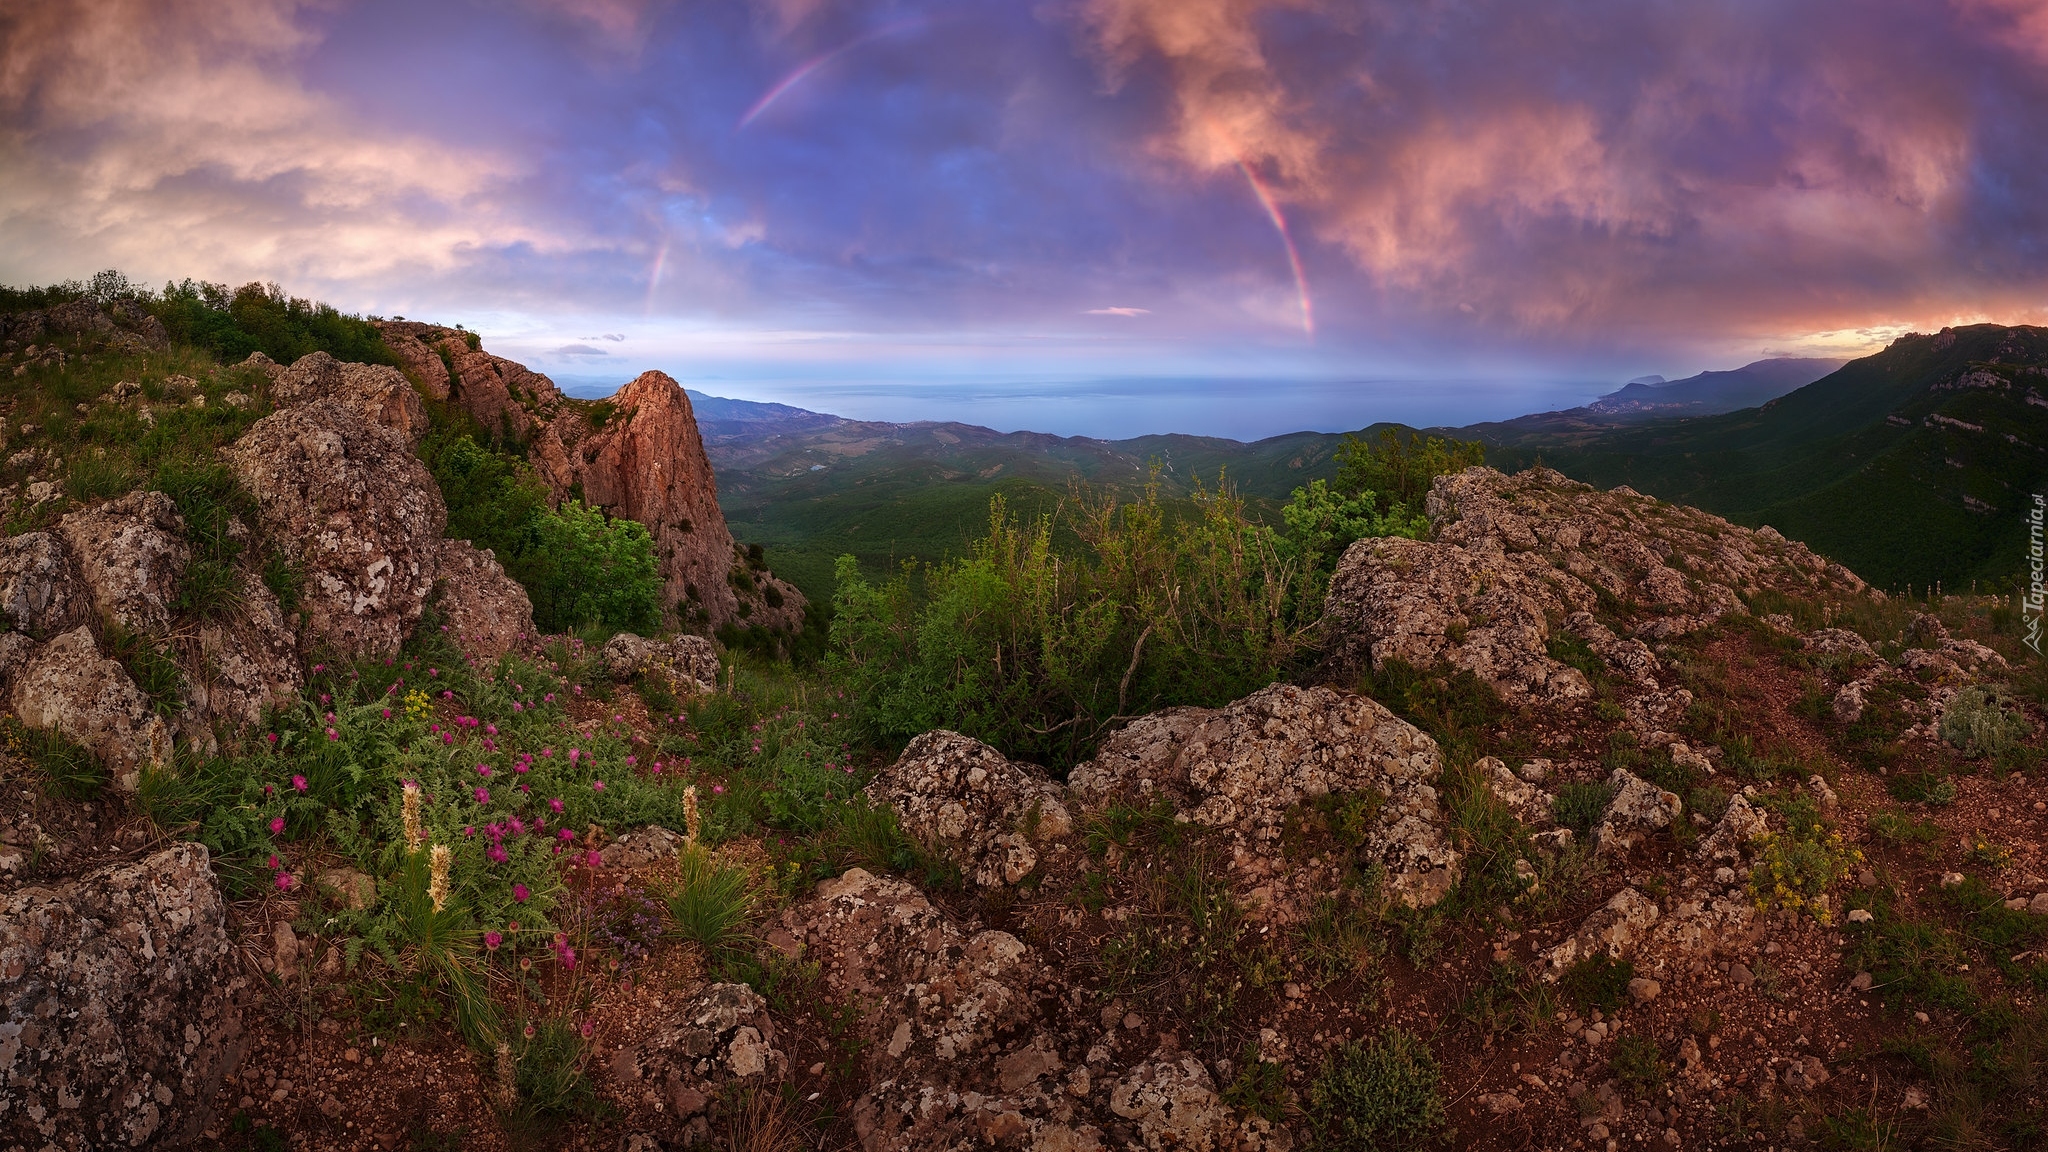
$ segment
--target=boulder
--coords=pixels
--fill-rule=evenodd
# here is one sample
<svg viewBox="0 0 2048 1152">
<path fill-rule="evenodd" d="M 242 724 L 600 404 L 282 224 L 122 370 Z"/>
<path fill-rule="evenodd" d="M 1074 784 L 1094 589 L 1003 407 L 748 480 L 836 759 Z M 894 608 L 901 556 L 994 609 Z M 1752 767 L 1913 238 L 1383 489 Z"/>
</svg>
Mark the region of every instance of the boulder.
<svg viewBox="0 0 2048 1152">
<path fill-rule="evenodd" d="M 1070 773 L 1069 791 L 1081 807 L 1094 810 L 1120 794 L 1145 804 L 1154 796 L 1170 799 L 1185 819 L 1231 833 L 1234 866 L 1251 880 L 1271 878 L 1285 886 L 1288 872 L 1277 863 L 1283 822 L 1293 807 L 1333 793 L 1369 797 L 1374 813 L 1365 851 L 1384 867 L 1389 892 L 1408 906 L 1430 906 L 1450 890 L 1459 876 L 1459 856 L 1446 837 L 1435 787 L 1443 763 L 1435 741 L 1369 698 L 1329 687 L 1271 686 L 1220 709 L 1176 709 L 1134 722 L 1105 739 L 1096 757 Z"/>
<path fill-rule="evenodd" d="M 24 888 L 0 897 L 0 1123 L 0 1145 L 37 1148 L 171 1147 L 190 1143 L 208 1126 L 221 1080 L 240 1057 L 242 1021 L 237 997 L 243 982 L 235 973 L 222 900 L 203 846 L 182 843 L 135 862 L 119 864 L 53 886 Z"/>
<path fill-rule="evenodd" d="M 491 550 L 476 548 L 466 540 L 442 540 L 436 572 L 440 590 L 436 609 L 457 645 L 474 660 L 491 660 L 524 646 L 535 634 L 531 602 L 526 590 L 508 575 Z"/>
<path fill-rule="evenodd" d="M 1598 955 L 1620 958 L 1633 951 L 1658 919 L 1659 911 L 1657 904 L 1632 888 L 1624 888 L 1588 917 L 1574 934 L 1545 953 L 1542 977 L 1546 982 L 1555 982 L 1574 964 Z"/>
<path fill-rule="evenodd" d="M 722 671 L 718 651 L 712 641 L 692 634 L 682 634 L 667 642 L 644 638 L 632 633 L 619 633 L 606 643 L 600 654 L 609 675 L 622 682 L 654 671 L 666 675 L 673 689 L 683 695 L 702 695 L 715 691 Z"/>
<path fill-rule="evenodd" d="M 1059 789 L 1039 766 L 1011 761 L 989 745 L 951 731 L 940 730 L 916 736 L 891 766 L 879 774 L 866 789 L 870 799 L 894 808 L 903 831 L 960 865 L 974 883 L 987 888 L 1019 883 L 1039 865 L 1039 842 L 1069 834 L 1074 826 Z"/>
<path fill-rule="evenodd" d="M 1163 1055 L 1133 1068 L 1110 1089 L 1109 1108 L 1117 1116 L 1133 1123 L 1143 1147 L 1148 1150 L 1184 1150 L 1188 1152 L 1280 1152 L 1293 1146 L 1288 1134 L 1255 1117 L 1242 1121 L 1223 1103 L 1207 1070 L 1193 1055 Z"/>
<path fill-rule="evenodd" d="M 0 539 L 0 610 L 10 628 L 39 637 L 51 636 L 85 621 L 92 612 L 91 595 L 72 562 L 57 533 L 43 531 Z"/>
<path fill-rule="evenodd" d="M 1750 803 L 1746 797 L 1737 794 L 1730 802 L 1726 810 L 1709 833 L 1701 837 L 1694 850 L 1695 857 L 1712 862 L 1736 861 L 1740 859 L 1754 841 L 1766 831 L 1768 826 L 1765 814 Z"/>
<path fill-rule="evenodd" d="M 300 358 L 275 378 L 270 390 L 271 399 L 280 408 L 321 401 L 335 401 L 361 414 L 364 419 L 397 432 L 415 443 L 428 431 L 428 420 L 422 398 L 400 371 L 389 366 L 342 362 L 327 353 L 316 351 Z"/>
<path fill-rule="evenodd" d="M 743 1087 L 766 1088 L 788 1077 L 788 1058 L 774 1046 L 776 1031 L 765 1000 L 746 984 L 713 983 L 688 1003 L 674 1019 L 631 1048 L 621 1048 L 610 1064 L 614 1079 L 623 1082 L 639 1081 L 657 1093 L 686 1131 L 686 1143 L 698 1142 L 707 1128 L 701 1119 L 728 1091 Z"/>
<path fill-rule="evenodd" d="M 138 785 L 143 768 L 168 764 L 172 749 L 172 731 L 119 663 L 101 654 L 90 630 L 81 626 L 54 639 L 29 656 L 9 685 L 8 701 L 16 716 L 29 727 L 54 730 L 92 751 L 111 769 L 116 786 L 132 791 Z"/>
<path fill-rule="evenodd" d="M 381 425 L 366 423 L 359 413 L 336 401 L 324 399 L 277 412 L 259 421 L 222 453 L 257 502 L 263 529 L 303 571 L 307 642 L 346 656 L 393 654 L 421 615 L 439 569 L 446 512 L 437 487 L 402 435 Z"/>
<path fill-rule="evenodd" d="M 95 303 L 85 300 L 74 300 L 50 308 L 46 314 L 49 327 L 58 333 L 71 335 L 110 334 L 115 330 L 114 322 Z"/>
<path fill-rule="evenodd" d="M 99 614 L 139 633 L 160 633 L 169 627 L 180 580 L 192 554 L 183 537 L 184 523 L 170 497 L 159 491 L 136 491 L 88 510 L 70 513 L 58 525 Z"/>
<path fill-rule="evenodd" d="M 235 573 L 240 586 L 236 601 L 197 626 L 198 659 L 193 660 L 181 649 L 180 667 L 184 671 L 190 715 L 202 728 L 220 722 L 233 729 L 259 724 L 267 707 L 293 701 L 304 685 L 292 621 L 286 618 L 277 599 L 252 567 L 245 565 Z"/>
<path fill-rule="evenodd" d="M 1599 852 L 1624 851 L 1641 841 L 1646 834 L 1668 827 L 1679 815 L 1683 807 L 1681 799 L 1675 794 L 1664 790 L 1624 769 L 1616 768 L 1607 782 L 1613 794 L 1595 831 L 1595 843 Z"/>
</svg>

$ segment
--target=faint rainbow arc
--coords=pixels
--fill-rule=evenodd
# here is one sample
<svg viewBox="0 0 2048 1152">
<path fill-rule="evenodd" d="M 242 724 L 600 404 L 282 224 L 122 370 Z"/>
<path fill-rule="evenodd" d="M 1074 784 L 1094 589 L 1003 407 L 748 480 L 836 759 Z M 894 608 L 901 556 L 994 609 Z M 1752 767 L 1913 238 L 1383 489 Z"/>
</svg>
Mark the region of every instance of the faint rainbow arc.
<svg viewBox="0 0 2048 1152">
<path fill-rule="evenodd" d="M 743 129 L 786 93 L 809 76 L 837 58 L 857 48 L 881 38 L 924 26 L 926 22 L 921 16 L 882 26 L 827 51 L 803 63 L 766 91 L 737 121 L 735 130 Z"/>
<path fill-rule="evenodd" d="M 1235 164 L 1243 174 L 1282 240 L 1296 286 L 1304 331 L 1312 342 L 1315 337 L 1313 300 L 1302 262 L 1285 217 L 1271 192 L 1250 165 L 1240 158 Z"/>
<path fill-rule="evenodd" d="M 664 237 L 651 267 L 643 310 L 651 314 L 656 290 L 662 276 L 669 247 L 669 240 Z"/>
</svg>

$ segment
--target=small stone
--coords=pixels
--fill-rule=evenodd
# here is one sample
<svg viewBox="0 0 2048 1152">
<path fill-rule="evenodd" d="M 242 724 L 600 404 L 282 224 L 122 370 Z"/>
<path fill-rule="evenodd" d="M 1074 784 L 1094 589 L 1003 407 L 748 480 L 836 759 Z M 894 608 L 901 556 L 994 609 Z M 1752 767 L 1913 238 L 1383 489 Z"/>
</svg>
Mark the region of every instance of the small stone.
<svg viewBox="0 0 2048 1152">
<path fill-rule="evenodd" d="M 2029 903 L 2028 908 L 2030 912 L 2037 914 L 2048 915 L 2048 891 L 2043 891 L 2035 894 Z"/>
<path fill-rule="evenodd" d="M 362 1058 L 360 1052 L 357 1048 L 351 1047 L 345 1050 L 343 1054 L 343 1058 L 346 1062 L 355 1063 L 360 1062 Z"/>
<path fill-rule="evenodd" d="M 1856 879 L 1858 886 L 1864 888 L 1873 888 L 1877 886 L 1878 879 L 1873 869 L 1865 868 L 1858 871 Z"/>
<path fill-rule="evenodd" d="M 1946 888 L 1960 886 L 1965 882 L 1966 877 L 1961 872 L 1947 872 L 1941 877 L 1940 886 Z"/>
<path fill-rule="evenodd" d="M 1637 977 L 1630 980 L 1627 987 L 1630 995 L 1637 1003 L 1646 1003 L 1654 999 L 1661 991 L 1661 986 L 1658 980 L 1644 977 Z"/>
<path fill-rule="evenodd" d="M 1913 1013 L 1915 1021 L 1922 1024 L 1930 1023 L 1931 1017 L 1924 1011 L 1917 1011 Z"/>
<path fill-rule="evenodd" d="M 1610 1131 L 1604 1123 L 1595 1120 L 1588 1128 L 1587 1133 L 1590 1138 L 1596 1140 L 1607 1140 Z"/>
<path fill-rule="evenodd" d="M 1143 1029 L 1144 1025 L 1143 1019 L 1134 1012 L 1127 1012 L 1122 1019 L 1121 1023 L 1123 1028 L 1130 1031 L 1139 1031 Z"/>
<path fill-rule="evenodd" d="M 821 1061 L 813 1064 L 809 1067 L 808 1072 L 810 1075 L 815 1076 L 822 1074 L 826 1067 L 825 1063 Z"/>
<path fill-rule="evenodd" d="M 1854 924 L 1871 923 L 1874 919 L 1873 914 L 1866 909 L 1851 909 L 1847 915 L 1848 922 Z"/>
<path fill-rule="evenodd" d="M 299 949 L 297 938 L 289 922 L 280 921 L 273 927 L 273 969 L 279 977 L 289 977 L 295 973 Z"/>
<path fill-rule="evenodd" d="M 1729 976 L 1734 983 L 1741 987 L 1747 987 L 1754 982 L 1754 975 L 1746 964 L 1736 963 L 1729 968 Z"/>
<path fill-rule="evenodd" d="M 1284 994 L 1288 1000 L 1300 1000 L 1305 998 L 1306 992 L 1299 983 L 1289 982 L 1284 985 Z"/>
<path fill-rule="evenodd" d="M 1859 971 L 1852 980 L 1849 986 L 1851 990 L 1858 992 L 1866 992 L 1872 987 L 1874 982 L 1873 975 L 1867 971 Z"/>
</svg>

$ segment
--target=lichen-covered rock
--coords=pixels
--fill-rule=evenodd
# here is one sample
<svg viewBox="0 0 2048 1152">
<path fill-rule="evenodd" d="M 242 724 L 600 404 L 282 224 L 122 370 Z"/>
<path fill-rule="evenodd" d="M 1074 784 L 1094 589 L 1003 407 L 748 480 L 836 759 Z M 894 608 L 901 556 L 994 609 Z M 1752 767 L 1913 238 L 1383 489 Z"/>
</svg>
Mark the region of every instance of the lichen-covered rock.
<svg viewBox="0 0 2048 1152">
<path fill-rule="evenodd" d="M 1636 776 L 1625 769 L 1616 768 L 1608 780 L 1612 795 L 1595 832 L 1595 843 L 1600 851 L 1624 851 L 1638 843 L 1646 834 L 1668 827 L 1681 813 L 1683 806 L 1678 796 Z"/>
<path fill-rule="evenodd" d="M 1110 1111 L 1134 1124 L 1141 1146 L 1149 1152 L 1284 1152 L 1294 1146 L 1289 1133 L 1255 1117 L 1241 1120 L 1220 1098 L 1208 1070 L 1193 1055 L 1181 1055 L 1176 1059 L 1166 1055 L 1133 1068 L 1113 1085 L 1109 1098 Z"/>
<path fill-rule="evenodd" d="M 428 420 L 422 398 L 400 371 L 389 366 L 342 362 L 325 352 L 318 351 L 305 355 L 275 377 L 269 393 L 279 409 L 319 401 L 335 401 L 359 413 L 365 420 L 393 430 L 415 443 L 428 431 Z"/>
<path fill-rule="evenodd" d="M 190 560 L 190 549 L 183 538 L 184 524 L 169 496 L 157 491 L 137 491 L 88 510 L 71 513 L 60 520 L 59 529 L 100 614 L 136 632 L 158 633 L 169 627 L 179 580 Z"/>
<path fill-rule="evenodd" d="M 1222 709 L 1178 709 L 1134 722 L 1106 739 L 1096 757 L 1070 774 L 1069 789 L 1083 807 L 1095 808 L 1119 794 L 1140 798 L 1163 794 L 1190 821 L 1231 832 L 1236 849 L 1233 867 L 1252 880 L 1288 880 L 1277 858 L 1283 820 L 1294 806 L 1333 793 L 1371 796 L 1376 806 L 1367 849 L 1383 865 L 1389 892 L 1410 906 L 1429 906 L 1446 894 L 1459 876 L 1459 856 L 1446 839 L 1435 787 L 1443 762 L 1435 741 L 1368 698 L 1325 687 L 1282 685 L 1265 688 Z"/>
<path fill-rule="evenodd" d="M 1701 838 L 1694 850 L 1696 856 L 1709 861 L 1737 861 L 1768 828 L 1765 814 L 1752 805 L 1746 797 L 1738 795 L 1733 798 L 1711 832 Z"/>
<path fill-rule="evenodd" d="M 197 626 L 198 660 L 181 659 L 190 717 L 208 730 L 217 723 L 232 729 L 258 724 L 267 708 L 292 701 L 304 685 L 295 634 L 276 597 L 253 568 L 245 565 L 235 573 L 240 587 L 235 601 Z"/>
<path fill-rule="evenodd" d="M 706 694 L 716 690 L 721 666 L 716 646 L 709 639 L 691 634 L 682 634 L 667 642 L 644 638 L 632 633 L 619 633 L 606 643 L 599 655 L 613 679 L 624 680 L 652 673 L 664 675 L 674 690 L 685 695 Z"/>
<path fill-rule="evenodd" d="M 699 994 L 670 1022 L 633 1047 L 619 1049 L 610 1066 L 613 1077 L 623 1083 L 640 1082 L 657 1092 L 684 1129 L 685 1142 L 696 1143 L 708 1129 L 702 1119 L 727 1089 L 740 1086 L 767 1087 L 788 1077 L 788 1059 L 775 1045 L 776 1030 L 765 1000 L 746 984 L 714 983 Z"/>
<path fill-rule="evenodd" d="M 1657 921 L 1659 914 L 1658 905 L 1632 888 L 1623 888 L 1588 917 L 1574 934 L 1545 953 L 1542 979 L 1553 983 L 1575 963 L 1601 955 L 1619 959 L 1632 951 Z"/>
<path fill-rule="evenodd" d="M 1493 794 L 1506 805 L 1522 823 L 1535 827 L 1543 827 L 1550 823 L 1552 814 L 1552 797 L 1543 789 L 1519 777 L 1507 768 L 1506 763 L 1497 757 L 1484 757 L 1474 766 L 1483 773 Z M 1545 773 L 1538 772 L 1535 777 L 1540 780 Z"/>
<path fill-rule="evenodd" d="M 171 754 L 172 731 L 119 663 L 101 654 L 90 630 L 81 626 L 54 639 L 32 654 L 9 684 L 8 701 L 17 718 L 30 727 L 54 730 L 95 753 L 111 769 L 116 786 L 130 790 L 138 785 L 143 768 L 166 764 Z"/>
<path fill-rule="evenodd" d="M 1013 762 L 985 743 L 941 729 L 915 737 L 896 761 L 868 785 L 869 798 L 894 808 L 904 832 L 951 858 L 981 887 L 997 887 L 1021 881 L 1038 866 L 1040 841 L 1069 835 L 1074 826 L 1060 790 L 1037 765 Z"/>
<path fill-rule="evenodd" d="M 28 1148 L 175 1147 L 195 1139 L 208 1124 L 218 1087 L 239 1056 L 241 1017 L 236 997 L 242 984 L 229 953 L 223 905 L 204 847 L 183 843 L 133 863 L 116 865 L 52 887 L 29 887 L 0 897 L 0 1144 Z"/>
<path fill-rule="evenodd" d="M 475 661 L 491 660 L 520 647 L 536 634 L 531 604 L 527 591 L 508 575 L 491 550 L 479 550 L 466 540 L 442 540 L 436 573 L 440 590 L 436 608 L 455 643 Z"/>
<path fill-rule="evenodd" d="M 364 419 L 340 402 L 325 400 L 287 409 L 264 418 L 222 453 L 256 499 L 263 530 L 303 572 L 307 643 L 348 655 L 394 654 L 421 614 L 439 568 L 446 511 L 437 487 L 402 435 Z"/>
<path fill-rule="evenodd" d="M 1553 621 L 1561 621 L 1637 691 L 1656 692 L 1657 660 L 1641 642 L 1690 633 L 1742 608 L 1743 597 L 1765 589 L 1800 595 L 1863 592 L 1861 580 L 1774 532 L 1747 530 L 1695 509 L 1667 505 L 1622 488 L 1603 493 L 1539 467 L 1508 477 L 1492 469 L 1476 467 L 1436 479 L 1425 504 L 1435 535 L 1429 542 L 1386 538 L 1362 539 L 1347 550 L 1332 579 L 1328 607 L 1334 671 L 1343 672 L 1398 659 L 1417 666 L 1466 668 L 1512 699 L 1564 704 L 1591 694 L 1583 674 L 1549 655 Z M 1594 616 L 1611 610 L 1637 641 L 1631 644 Z"/>
<path fill-rule="evenodd" d="M 58 535 L 51 532 L 32 532 L 0 540 L 0 611 L 12 629 L 40 637 L 52 636 L 85 621 L 91 612 L 91 596 Z"/>
</svg>

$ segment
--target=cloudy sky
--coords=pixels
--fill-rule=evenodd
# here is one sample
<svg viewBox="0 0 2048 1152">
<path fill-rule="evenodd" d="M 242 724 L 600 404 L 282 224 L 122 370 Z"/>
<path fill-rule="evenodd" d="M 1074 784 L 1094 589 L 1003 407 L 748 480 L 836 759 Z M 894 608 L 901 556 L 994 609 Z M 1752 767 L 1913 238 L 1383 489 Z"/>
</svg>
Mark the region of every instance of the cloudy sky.
<svg viewBox="0 0 2048 1152">
<path fill-rule="evenodd" d="M 1349 425 L 1379 405 L 1494 417 L 1597 382 L 1734 365 L 1772 353 L 1860 353 L 1900 332 L 1968 321 L 2041 322 L 2048 313 L 2048 9 L 2038 0 L 1464 0 L 403 0 L 0 0 L 0 280 L 37 283 L 117 267 L 140 279 L 270 280 L 352 310 L 470 324 L 497 350 L 562 376 L 604 381 L 659 366 L 709 392 L 790 399 L 892 395 L 971 415 L 977 398 L 1120 392 L 1142 408 L 1187 388 L 1254 425 Z"/>
</svg>

